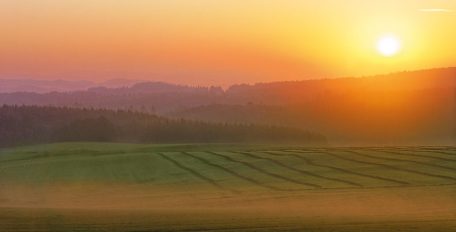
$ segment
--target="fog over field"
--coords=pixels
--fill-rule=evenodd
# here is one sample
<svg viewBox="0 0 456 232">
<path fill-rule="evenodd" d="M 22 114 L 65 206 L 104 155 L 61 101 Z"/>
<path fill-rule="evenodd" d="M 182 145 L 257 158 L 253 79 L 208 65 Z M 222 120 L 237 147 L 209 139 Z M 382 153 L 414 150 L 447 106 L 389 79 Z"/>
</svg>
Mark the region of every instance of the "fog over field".
<svg viewBox="0 0 456 232">
<path fill-rule="evenodd" d="M 456 1 L 416 0 L 399 1 L 335 0 L 152 0 L 148 1 L 108 0 L 0 0 L 0 232 L 200 232 L 270 232 L 275 231 L 344 232 L 456 232 L 456 42 Z"/>
<path fill-rule="evenodd" d="M 320 228 L 323 232 L 347 227 L 349 231 L 359 228 L 369 232 L 386 227 L 408 231 L 418 227 L 425 231 L 446 231 L 454 226 L 456 203 L 454 198 L 456 177 L 456 149 L 448 147 L 415 147 L 309 148 L 294 146 L 240 145 L 144 145 L 89 143 L 68 143 L 8 149 L 3 150 L 0 159 L 1 176 L 0 205 L 1 227 L 15 231 L 47 230 L 49 225 L 59 229 L 84 228 L 88 231 L 100 231 L 96 228 L 113 228 L 118 231 L 128 231 L 133 228 L 149 231 L 171 231 L 183 229 L 207 230 L 211 229 L 240 231 L 258 228 L 262 231 Z M 15 220 L 27 220 L 18 225 Z"/>
<path fill-rule="evenodd" d="M 427 70 L 403 72 L 367 77 L 260 83 L 253 85 L 234 85 L 225 90 L 219 87 L 202 86 L 196 87 L 156 82 L 146 82 L 135 84 L 130 87 L 114 88 L 99 87 L 83 91 L 42 93 L 24 92 L 0 93 L 0 104 L 67 107 L 74 108 L 89 108 L 131 111 L 157 115 L 168 118 L 193 120 L 205 122 L 239 124 L 257 124 L 269 126 L 292 127 L 321 134 L 325 136 L 330 144 L 337 145 L 455 145 L 456 137 L 456 68 L 441 68 Z"/>
</svg>

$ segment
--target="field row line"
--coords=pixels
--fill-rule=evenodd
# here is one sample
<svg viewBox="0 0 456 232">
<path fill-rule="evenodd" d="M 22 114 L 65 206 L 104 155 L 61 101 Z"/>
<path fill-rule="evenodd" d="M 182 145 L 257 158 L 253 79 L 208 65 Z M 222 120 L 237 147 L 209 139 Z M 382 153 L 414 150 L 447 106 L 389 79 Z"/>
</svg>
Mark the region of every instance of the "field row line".
<svg viewBox="0 0 456 232">
<path fill-rule="evenodd" d="M 181 152 L 184 154 L 191 157 L 195 158 L 195 159 L 199 160 L 207 165 L 224 170 L 226 172 L 238 178 L 249 182 L 256 185 L 272 190 L 281 191 L 289 191 L 289 189 L 285 189 L 269 185 L 256 180 L 246 176 L 244 176 L 238 173 L 223 166 L 214 163 L 208 160 L 198 156 L 191 154 L 187 152 Z"/>
<path fill-rule="evenodd" d="M 441 154 L 452 156 L 456 156 L 456 153 L 452 153 L 440 150 L 419 150 L 413 149 L 413 151 L 422 152 L 429 152 Z M 400 149 L 403 151 L 409 151 L 411 150 Z"/>
<path fill-rule="evenodd" d="M 456 159 L 453 159 L 441 157 L 429 155 L 410 153 L 405 153 L 396 151 L 388 150 L 377 150 L 381 152 L 393 154 L 405 156 L 409 156 L 425 158 L 440 160 L 445 161 L 456 162 Z"/>
<path fill-rule="evenodd" d="M 8 163 L 20 161 L 30 161 L 35 159 L 56 158 L 60 157 L 73 156 L 79 155 L 86 156 L 105 156 L 116 155 L 127 154 L 131 154 L 140 153 L 134 151 L 130 152 L 126 152 L 122 151 L 123 152 L 105 152 L 96 154 L 84 153 L 77 153 L 61 154 L 57 155 L 43 154 L 31 156 L 23 158 L 0 160 L 0 163 Z"/>
<path fill-rule="evenodd" d="M 358 187 L 363 187 L 361 184 L 346 180 L 335 178 L 323 176 L 318 174 L 307 171 L 293 167 L 289 165 L 287 165 L 282 162 L 278 160 L 273 159 L 259 156 L 246 152 L 233 152 L 235 153 L 242 154 L 250 157 L 256 159 L 266 160 L 276 165 L 302 174 L 319 178 L 332 181 L 339 182 L 350 185 Z"/>
<path fill-rule="evenodd" d="M 449 167 L 436 164 L 429 163 L 425 162 L 407 159 L 394 158 L 388 157 L 381 157 L 373 155 L 370 155 L 358 152 L 352 150 L 344 151 L 346 152 L 351 152 L 358 155 L 367 157 L 375 159 L 380 159 L 392 161 L 407 162 L 423 165 L 440 168 L 443 169 L 447 169 L 452 171 L 456 171 L 456 168 Z M 383 151 L 381 152 L 399 155 L 409 155 L 407 154 L 400 153 L 398 152 L 393 152 Z"/>
<path fill-rule="evenodd" d="M 241 164 L 257 171 L 264 174 L 289 182 L 301 185 L 308 186 L 315 188 L 320 189 L 323 187 L 321 186 L 316 184 L 308 183 L 296 180 L 286 177 L 273 173 L 261 168 L 251 164 L 251 163 L 235 159 L 231 157 L 214 152 L 211 151 L 206 153 L 212 154 L 225 159 L 229 161 Z"/>
<path fill-rule="evenodd" d="M 203 175 L 197 171 L 186 166 L 174 159 L 170 157 L 159 152 L 155 153 L 158 155 L 162 158 L 168 161 L 173 164 L 177 167 L 181 169 L 186 171 L 191 174 L 197 178 L 206 182 L 210 184 L 219 189 L 225 190 L 225 188 L 220 185 L 214 180 L 210 178 Z"/>
<path fill-rule="evenodd" d="M 410 184 L 408 182 L 392 179 L 385 177 L 374 175 L 362 173 L 334 166 L 322 164 L 315 163 L 315 162 L 311 160 L 306 158 L 299 154 L 295 154 L 285 153 L 287 154 L 283 154 L 284 155 L 291 156 L 299 159 L 302 160 L 308 164 L 313 166 L 327 168 L 342 172 L 369 178 L 395 183 L 396 184 L 406 185 Z M 272 155 L 281 156 L 282 154 L 278 154 L 271 152 L 264 152 Z M 290 150 L 286 152 L 295 152 Z"/>
<path fill-rule="evenodd" d="M 347 151 L 349 152 L 356 155 L 370 158 L 380 160 L 398 161 L 401 162 L 409 162 L 433 167 L 449 169 L 453 171 L 456 170 L 452 168 L 439 165 L 431 164 L 423 162 L 408 160 L 392 158 L 388 158 L 375 156 L 361 153 L 354 151 Z M 386 167 L 388 166 L 391 168 L 400 169 L 404 171 L 410 172 L 423 175 L 435 177 L 445 179 L 456 180 L 456 178 L 454 177 L 438 174 L 433 174 L 416 170 L 405 168 L 398 168 L 400 167 L 384 164 L 380 164 Z"/>
<path fill-rule="evenodd" d="M 400 148 L 396 149 L 386 148 L 359 148 L 355 150 L 361 150 L 389 152 L 393 152 L 402 153 L 400 152 L 398 151 L 407 152 L 422 152 L 433 153 L 442 154 L 448 156 L 456 156 L 456 153 L 452 153 L 441 150 L 434 149 L 430 150 L 424 149 L 404 149 Z M 406 155 L 411 155 L 415 156 L 432 158 L 439 159 L 447 161 L 456 161 L 456 159 L 445 158 L 441 157 L 426 155 L 412 154 L 406 153 L 408 154 Z M 406 154 L 405 152 L 401 154 Z"/>
<path fill-rule="evenodd" d="M 329 152 L 318 152 L 324 154 L 325 154 L 341 159 L 359 163 L 371 165 L 384 167 L 386 168 L 404 172 L 407 172 L 421 175 L 435 177 L 443 179 L 456 180 L 456 178 L 448 176 L 423 172 L 411 169 L 397 167 L 397 166 L 390 165 L 381 163 L 377 163 L 368 161 L 364 161 L 356 159 L 346 157 Z M 354 154 L 361 155 L 358 153 L 353 151 L 349 151 Z"/>
</svg>

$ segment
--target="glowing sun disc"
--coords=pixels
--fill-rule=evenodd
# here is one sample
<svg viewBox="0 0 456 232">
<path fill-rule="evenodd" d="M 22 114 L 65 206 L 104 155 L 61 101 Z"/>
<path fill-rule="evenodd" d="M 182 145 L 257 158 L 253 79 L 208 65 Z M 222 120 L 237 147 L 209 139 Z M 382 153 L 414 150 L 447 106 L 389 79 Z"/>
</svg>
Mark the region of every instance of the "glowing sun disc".
<svg viewBox="0 0 456 232">
<path fill-rule="evenodd" d="M 390 35 L 388 35 L 380 38 L 377 43 L 377 49 L 380 54 L 384 56 L 390 57 L 395 55 L 399 52 L 401 48 L 401 44 L 399 39 L 397 37 Z"/>
</svg>

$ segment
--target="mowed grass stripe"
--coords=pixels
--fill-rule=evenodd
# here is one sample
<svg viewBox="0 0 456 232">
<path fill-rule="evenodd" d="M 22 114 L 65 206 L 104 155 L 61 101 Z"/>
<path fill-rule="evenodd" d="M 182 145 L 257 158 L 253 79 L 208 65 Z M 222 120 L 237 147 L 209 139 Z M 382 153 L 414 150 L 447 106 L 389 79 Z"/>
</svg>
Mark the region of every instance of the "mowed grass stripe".
<svg viewBox="0 0 456 232">
<path fill-rule="evenodd" d="M 144 157 L 136 157 L 131 158 L 124 156 L 113 159 L 106 159 L 102 158 L 92 159 L 79 159 L 75 160 L 71 159 L 67 160 L 59 159 L 58 161 L 52 160 L 22 163 L 7 169 L 5 175 L 21 183 L 50 183 L 63 181 L 68 183 L 73 182 L 102 182 L 104 181 L 120 183 L 131 182 L 137 183 L 136 179 L 132 179 L 132 173 L 142 169 L 140 165 L 147 162 L 142 162 L 139 160 L 148 161 L 147 154 L 142 154 Z M 144 175 L 144 182 L 153 181 L 148 177 L 151 175 Z"/>
<path fill-rule="evenodd" d="M 456 159 L 453 159 L 436 156 L 420 154 L 412 153 L 407 153 L 396 151 L 395 151 L 388 149 L 363 149 L 363 151 L 372 151 L 388 153 L 398 155 L 405 156 L 409 156 L 425 158 L 440 160 L 445 161 L 456 162 Z M 413 150 L 415 152 L 425 152 L 430 153 L 426 151 Z"/>
<path fill-rule="evenodd" d="M 313 183 L 305 182 L 287 177 L 283 176 L 273 173 L 271 173 L 271 174 L 284 180 L 298 184 L 306 185 L 311 186 L 318 188 L 323 188 L 323 186 Z M 296 171 L 297 170 L 290 169 L 286 166 L 282 166 L 277 163 L 273 160 L 273 161 L 267 159 L 263 159 L 260 157 L 255 156 L 249 153 L 240 151 L 231 151 L 229 152 L 239 154 L 255 159 L 264 160 L 269 161 L 276 165 L 283 167 L 290 170 Z M 305 172 L 307 174 L 310 172 Z M 300 172 L 303 173 L 305 173 L 304 172 Z"/>
<path fill-rule="evenodd" d="M 190 168 L 182 164 L 176 160 L 168 156 L 163 154 L 163 153 L 158 152 L 154 154 L 156 154 L 160 156 L 162 158 L 170 162 L 179 168 L 186 171 L 191 174 L 197 178 L 206 182 L 210 184 L 219 189 L 225 190 L 225 188 L 220 185 L 214 180 L 210 178 L 203 175 L 197 171 Z"/>
<path fill-rule="evenodd" d="M 415 145 L 415 147 L 411 146 L 412 147 L 405 147 L 405 149 L 414 149 L 431 150 L 440 150 L 451 151 L 455 151 L 456 153 L 456 147 L 454 146 L 450 146 L 436 147 L 420 146 L 416 147 Z"/>
<path fill-rule="evenodd" d="M 305 186 L 309 186 L 315 188 L 320 189 L 323 187 L 322 186 L 314 184 L 302 182 L 270 172 L 266 170 L 256 166 L 248 162 L 243 161 L 241 160 L 233 159 L 232 157 L 225 155 L 223 155 L 217 152 L 208 151 L 207 153 L 220 157 L 221 157 L 232 162 L 234 162 L 242 164 L 252 169 L 269 176 L 286 181 L 292 183 Z"/>
<path fill-rule="evenodd" d="M 429 159 L 438 160 L 448 162 L 456 162 L 456 159 L 445 158 L 443 157 L 430 155 L 411 153 L 406 153 L 397 151 L 385 150 L 378 150 L 375 152 L 381 152 L 386 153 L 408 157 L 417 157 Z M 456 170 L 456 168 L 446 166 L 442 166 L 434 164 L 430 164 L 432 165 L 446 169 Z M 416 162 L 413 160 L 410 160 L 411 162 Z M 421 162 L 420 161 L 416 161 L 417 162 Z"/>
<path fill-rule="evenodd" d="M 91 157 L 96 156 L 101 156 L 120 155 L 140 153 L 142 152 L 123 152 L 125 151 L 119 152 L 109 152 L 89 151 L 85 151 L 83 152 L 80 151 L 76 152 L 61 154 L 56 155 L 52 153 L 41 154 L 37 155 L 30 156 L 23 158 L 0 160 L 0 163 L 7 163 L 25 161 L 34 161 L 38 159 L 58 158 L 62 157 L 73 156 L 87 156 Z"/>
<path fill-rule="evenodd" d="M 255 155 L 248 152 L 238 152 L 236 153 L 241 153 L 250 157 L 258 159 L 266 160 L 274 164 L 293 171 L 306 175 L 311 176 L 318 178 L 337 182 L 347 184 L 353 186 L 359 187 L 363 187 L 361 184 L 346 180 L 324 176 L 314 173 L 310 172 L 300 169 L 294 167 L 286 164 L 278 160 L 260 156 Z M 269 153 L 263 152 L 264 153 L 268 154 Z"/>
<path fill-rule="evenodd" d="M 353 162 L 358 163 L 371 165 L 385 167 L 395 170 L 397 170 L 399 169 L 397 167 L 381 164 L 367 161 L 363 161 L 355 159 L 349 158 L 339 155 L 330 152 L 324 151 L 319 151 L 318 153 L 326 154 L 326 155 L 344 160 Z M 403 182 L 404 184 L 408 184 L 410 183 L 400 180 L 394 180 L 398 182 Z M 403 170 L 399 170 L 400 171 L 405 171 Z"/>
<path fill-rule="evenodd" d="M 241 175 L 241 174 L 227 168 L 218 164 L 212 162 L 208 160 L 188 152 L 181 152 L 186 155 L 194 158 L 197 159 L 206 164 L 213 167 L 218 168 L 238 178 L 256 185 L 270 190 L 281 191 L 289 191 L 288 189 L 284 189 L 266 184 L 259 181 L 246 176 Z M 204 153 L 208 153 L 210 152 L 206 152 Z"/>
<path fill-rule="evenodd" d="M 441 154 L 454 157 L 455 155 L 456 157 L 456 153 L 451 152 L 449 151 L 453 151 L 456 152 L 456 150 L 451 149 L 439 148 L 433 148 L 415 147 L 400 147 L 396 148 L 388 147 L 382 147 L 380 148 L 370 148 L 373 150 L 382 150 L 386 149 L 391 150 L 391 149 L 399 151 L 404 151 L 411 152 L 409 151 L 424 152 L 428 152 L 432 153 Z"/>
<path fill-rule="evenodd" d="M 413 151 L 422 152 L 429 152 L 434 153 L 447 155 L 452 156 L 456 156 L 456 153 L 447 152 L 443 150 L 432 149 L 428 150 L 430 149 L 413 149 Z M 408 150 L 409 151 L 412 149 Z M 405 151 L 407 151 L 406 149 Z"/>
<path fill-rule="evenodd" d="M 299 151 L 297 151 L 289 150 L 285 152 L 295 152 L 299 154 L 292 154 L 288 153 L 284 155 L 287 155 L 292 156 L 302 160 L 309 164 L 314 166 L 327 168 L 342 172 L 360 176 L 379 180 L 390 182 L 397 184 L 404 185 L 409 185 L 410 183 L 400 180 L 393 179 L 385 177 L 374 175 L 358 172 L 334 166 L 323 164 L 316 163 L 313 161 L 307 158 L 303 157 L 301 152 Z M 275 153 L 267 152 L 274 155 L 281 155 L 279 154 L 273 154 Z"/>
<path fill-rule="evenodd" d="M 0 160 L 0 167 L 7 168 L 25 166 L 30 165 L 43 164 L 53 162 L 67 162 L 71 160 L 76 161 L 87 161 L 94 158 L 105 158 L 108 156 L 109 158 L 114 157 L 125 157 L 142 156 L 146 153 L 135 152 L 127 153 L 122 152 L 120 153 L 108 153 L 101 155 L 84 154 L 80 154 L 56 155 L 49 156 L 44 159 L 44 158 L 31 159 L 27 158 L 21 159 L 16 159 L 19 161 L 24 161 L 22 162 L 13 162 L 10 159 L 8 162 L 2 163 Z M 71 159 L 67 158 L 72 155 Z"/>
<path fill-rule="evenodd" d="M 433 167 L 444 169 L 447 169 L 452 171 L 456 171 L 456 168 L 453 168 L 436 164 L 435 164 L 424 162 L 414 160 L 395 158 L 387 157 L 372 155 L 366 154 L 351 150 L 346 150 L 343 152 L 350 152 L 357 155 L 366 157 L 374 159 L 385 160 L 391 161 L 406 162 Z M 396 153 L 391 153 L 394 154 Z"/>
<path fill-rule="evenodd" d="M 359 160 L 357 159 L 349 158 L 329 152 L 320 152 L 328 155 L 342 159 L 349 160 L 349 161 L 361 163 L 373 165 L 384 167 L 395 170 L 399 171 L 412 173 L 421 175 L 426 176 L 434 177 L 443 179 L 456 181 L 456 178 L 448 176 L 436 174 L 433 174 L 416 170 L 400 167 L 395 166 L 387 164 Z M 357 152 L 351 151 L 346 151 L 344 152 L 349 152 L 356 155 L 361 156 L 365 156 Z"/>
</svg>

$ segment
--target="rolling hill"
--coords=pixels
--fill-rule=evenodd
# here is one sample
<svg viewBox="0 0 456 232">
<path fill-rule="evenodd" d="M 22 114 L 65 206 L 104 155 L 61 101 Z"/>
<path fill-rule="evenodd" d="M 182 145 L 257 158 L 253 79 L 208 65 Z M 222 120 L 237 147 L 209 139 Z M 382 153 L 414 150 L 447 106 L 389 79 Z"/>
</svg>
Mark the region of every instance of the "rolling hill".
<svg viewBox="0 0 456 232">
<path fill-rule="evenodd" d="M 257 125 L 258 124 L 210 123 L 178 119 L 171 119 L 146 113 L 118 110 L 84 109 L 61 107 L 13 106 L 0 106 L 0 146 L 13 146 L 54 142 L 81 141 L 155 143 L 267 143 L 291 143 L 321 145 L 326 143 L 325 137 L 320 134 L 290 127 Z"/>
<path fill-rule="evenodd" d="M 62 143 L 5 149 L 0 151 L 0 228 L 10 231 L 173 231 L 204 231 L 209 230 L 232 231 L 294 231 L 298 230 L 335 231 L 381 231 L 385 229 L 397 231 L 450 231 L 455 225 L 456 202 L 454 198 L 456 178 L 456 151 L 454 147 L 367 147 L 313 148 L 297 146 L 279 146 L 220 144 L 175 145 L 148 145 L 93 143 Z"/>
<path fill-rule="evenodd" d="M 60 106 L 79 108 L 88 107 L 107 109 L 118 109 L 152 113 L 164 116 L 222 123 L 250 123 L 294 127 L 324 133 L 333 144 L 381 145 L 422 144 L 437 145 L 441 144 L 454 145 L 456 136 L 456 68 L 442 68 L 398 73 L 368 77 L 327 79 L 283 82 L 261 83 L 250 85 L 234 85 L 225 90 L 218 87 L 195 87 L 169 84 L 158 82 L 138 83 L 130 87 L 120 88 L 93 88 L 86 91 L 79 91 L 64 93 L 57 92 L 44 94 L 32 93 L 0 93 L 0 104 Z"/>
</svg>

